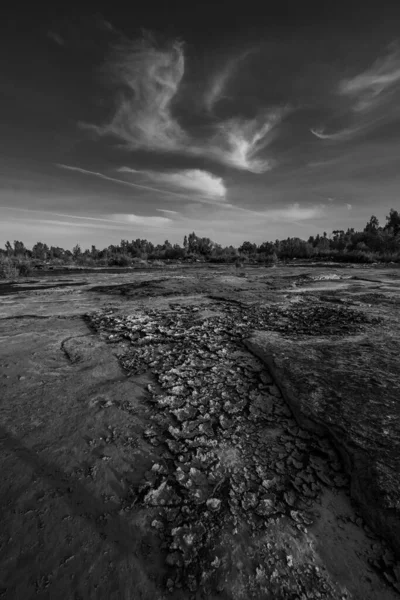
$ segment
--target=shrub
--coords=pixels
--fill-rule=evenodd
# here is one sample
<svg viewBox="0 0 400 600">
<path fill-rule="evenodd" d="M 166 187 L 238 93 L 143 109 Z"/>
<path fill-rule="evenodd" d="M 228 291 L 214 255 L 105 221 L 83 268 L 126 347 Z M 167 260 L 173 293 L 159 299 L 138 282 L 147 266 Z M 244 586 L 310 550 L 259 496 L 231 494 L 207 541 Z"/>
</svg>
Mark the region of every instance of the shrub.
<svg viewBox="0 0 400 600">
<path fill-rule="evenodd" d="M 131 260 L 129 256 L 122 254 L 115 254 L 109 258 L 108 263 L 109 266 L 113 266 L 126 267 L 131 265 Z"/>
<path fill-rule="evenodd" d="M 0 279 L 16 279 L 19 274 L 18 269 L 14 263 L 10 258 L 0 258 Z"/>
<path fill-rule="evenodd" d="M 266 264 L 275 264 L 278 262 L 278 258 L 276 253 L 274 252 L 268 255 L 267 255 L 265 260 Z"/>
<path fill-rule="evenodd" d="M 19 276 L 24 277 L 28 277 L 32 275 L 33 269 L 32 265 L 30 261 L 20 261 L 17 266 L 19 274 Z"/>
</svg>

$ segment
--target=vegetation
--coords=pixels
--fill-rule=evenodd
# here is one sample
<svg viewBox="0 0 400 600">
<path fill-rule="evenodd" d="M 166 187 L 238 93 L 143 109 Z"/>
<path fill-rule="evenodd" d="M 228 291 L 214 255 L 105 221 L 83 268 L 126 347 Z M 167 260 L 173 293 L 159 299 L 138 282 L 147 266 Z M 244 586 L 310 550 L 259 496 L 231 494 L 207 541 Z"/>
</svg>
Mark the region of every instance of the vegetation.
<svg viewBox="0 0 400 600">
<path fill-rule="evenodd" d="M 206 261 L 216 263 L 232 263 L 237 261 L 254 263 L 271 264 L 279 260 L 307 259 L 365 263 L 382 262 L 400 262 L 400 214 L 392 208 L 384 226 L 380 226 L 377 218 L 372 216 L 362 231 L 351 229 L 333 231 L 329 237 L 325 231 L 322 235 L 312 236 L 306 241 L 297 237 L 265 242 L 259 245 L 246 241 L 239 247 L 223 247 L 207 238 L 197 236 L 194 232 L 184 237 L 183 245 L 171 244 L 167 239 L 163 244 L 155 245 L 144 239 L 124 240 L 118 245 L 113 245 L 101 250 L 92 245 L 90 249 L 82 250 L 78 243 L 71 251 L 37 242 L 30 251 L 21 241 L 7 242 L 4 250 L 0 249 L 0 278 L 12 279 L 18 276 L 30 276 L 34 267 L 46 263 L 54 266 L 68 264 L 90 267 L 99 266 L 111 266 L 124 267 L 136 264 L 160 264 L 160 261 Z"/>
</svg>

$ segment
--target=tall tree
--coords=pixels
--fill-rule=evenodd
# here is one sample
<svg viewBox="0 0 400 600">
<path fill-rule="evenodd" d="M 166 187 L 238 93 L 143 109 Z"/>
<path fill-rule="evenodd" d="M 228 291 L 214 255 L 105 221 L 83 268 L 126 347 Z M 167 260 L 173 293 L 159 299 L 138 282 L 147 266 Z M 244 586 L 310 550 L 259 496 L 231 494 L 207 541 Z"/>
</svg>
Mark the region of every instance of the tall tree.
<svg viewBox="0 0 400 600">
<path fill-rule="evenodd" d="M 37 259 L 42 260 L 46 260 L 49 254 L 49 249 L 46 243 L 38 242 L 33 246 L 32 251 L 32 256 Z"/>
</svg>

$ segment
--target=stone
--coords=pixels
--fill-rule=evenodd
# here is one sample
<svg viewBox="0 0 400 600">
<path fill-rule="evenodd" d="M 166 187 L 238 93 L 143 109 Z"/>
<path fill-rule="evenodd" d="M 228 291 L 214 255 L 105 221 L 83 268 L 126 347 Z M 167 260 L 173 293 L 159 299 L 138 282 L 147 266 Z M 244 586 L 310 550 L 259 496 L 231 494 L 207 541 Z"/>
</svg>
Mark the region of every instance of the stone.
<svg viewBox="0 0 400 600">
<path fill-rule="evenodd" d="M 214 512 L 216 512 L 220 510 L 221 504 L 221 500 L 217 498 L 209 498 L 206 503 L 208 509 Z"/>
</svg>

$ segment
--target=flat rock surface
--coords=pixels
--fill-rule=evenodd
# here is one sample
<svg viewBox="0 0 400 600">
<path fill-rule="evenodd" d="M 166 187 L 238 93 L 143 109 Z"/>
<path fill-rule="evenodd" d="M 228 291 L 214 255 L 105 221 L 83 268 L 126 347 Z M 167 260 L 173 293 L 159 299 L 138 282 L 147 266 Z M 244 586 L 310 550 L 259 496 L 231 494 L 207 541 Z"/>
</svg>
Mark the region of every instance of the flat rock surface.
<svg viewBox="0 0 400 600">
<path fill-rule="evenodd" d="M 279 382 L 280 388 L 300 422 L 315 430 L 328 431 L 342 451 L 352 478 L 352 495 L 357 500 L 370 524 L 389 538 L 400 556 L 400 488 L 399 484 L 400 462 L 400 380 L 399 367 L 400 345 L 400 323 L 398 318 L 394 318 L 393 312 L 381 306 L 379 310 L 363 307 L 363 314 L 379 315 L 380 321 L 374 325 L 367 326 L 362 333 L 337 338 L 322 335 L 285 335 L 275 332 L 255 332 L 247 342 L 247 346 L 265 361 Z"/>
<path fill-rule="evenodd" d="M 0 598 L 140 598 L 148 600 L 222 598 L 228 600 L 308 598 L 394 600 L 400 589 L 400 569 L 393 551 L 395 543 L 385 525 L 389 516 L 397 528 L 396 479 L 398 441 L 394 408 L 397 356 L 398 271 L 328 267 L 251 268 L 240 274 L 230 267 L 202 267 L 131 273 L 70 273 L 66 276 L 46 274 L 16 286 L 0 287 L 0 465 L 3 483 L 0 492 Z M 365 492 L 374 495 L 368 512 L 359 500 Z"/>
</svg>

